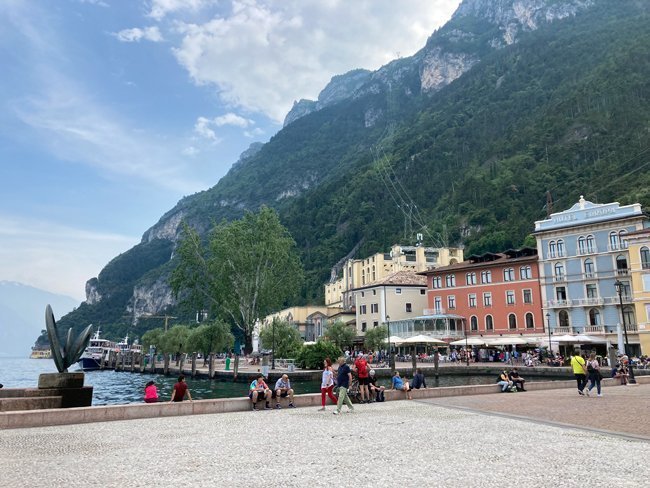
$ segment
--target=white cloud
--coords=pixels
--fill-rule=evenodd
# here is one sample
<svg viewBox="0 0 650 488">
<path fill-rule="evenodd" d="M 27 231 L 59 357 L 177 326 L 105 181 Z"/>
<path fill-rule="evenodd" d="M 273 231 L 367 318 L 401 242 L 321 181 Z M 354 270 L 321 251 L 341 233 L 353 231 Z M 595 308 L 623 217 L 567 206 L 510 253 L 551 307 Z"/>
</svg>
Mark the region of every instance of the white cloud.
<svg viewBox="0 0 650 488">
<path fill-rule="evenodd" d="M 229 125 L 237 127 L 244 128 L 254 125 L 254 121 L 245 118 L 233 113 L 228 113 L 224 115 L 216 117 L 214 120 L 215 125 L 219 127 Z"/>
<path fill-rule="evenodd" d="M 255 128 L 251 130 L 244 131 L 244 135 L 247 137 L 252 138 L 256 138 L 264 134 L 264 131 L 260 128 Z"/>
<path fill-rule="evenodd" d="M 107 8 L 110 5 L 102 0 L 76 0 L 80 3 L 85 4 L 89 4 Z"/>
<path fill-rule="evenodd" d="M 156 20 L 160 21 L 166 16 L 171 13 L 177 13 L 184 11 L 196 12 L 215 2 L 215 0 L 151 0 L 148 16 Z"/>
<path fill-rule="evenodd" d="M 216 134 L 210 127 L 211 121 L 204 117 L 198 117 L 196 122 L 194 128 L 195 133 L 204 138 L 212 141 L 217 144 L 220 140 L 216 135 Z"/>
<path fill-rule="evenodd" d="M 182 152 L 185 155 L 190 156 L 194 156 L 198 154 L 199 154 L 200 151 L 195 147 L 193 146 L 189 146 L 185 148 L 184 148 Z"/>
<path fill-rule="evenodd" d="M 375 69 L 397 57 L 398 52 L 403 56 L 411 55 L 424 45 L 428 36 L 450 17 L 460 0 L 357 0 L 350 2 L 335 0 L 286 0 L 280 3 L 269 0 L 230 0 L 230 9 L 203 23 L 176 22 L 176 31 L 182 38 L 174 53 L 178 61 L 188 72 L 196 84 L 215 87 L 223 101 L 229 105 L 265 114 L 277 121 L 283 120 L 293 101 L 300 98 L 315 98 L 332 76 L 358 67 Z M 167 7 L 166 14 L 181 2 L 161 0 Z"/>
<path fill-rule="evenodd" d="M 255 125 L 255 121 L 243 117 L 232 112 L 210 119 L 202 116 L 198 117 L 194 127 L 194 132 L 201 137 L 209 140 L 215 143 L 219 143 L 222 139 L 218 137 L 212 127 L 218 127 L 231 126 L 244 129 Z M 245 134 L 249 133 L 256 133 L 258 129 L 254 129 L 253 131 L 246 131 Z"/>
<path fill-rule="evenodd" d="M 157 26 L 150 27 L 125 29 L 112 34 L 122 42 L 138 42 L 143 39 L 154 42 L 160 42 L 164 40 L 162 34 Z"/>
<path fill-rule="evenodd" d="M 0 214 L 0 280 L 16 281 L 53 292 L 68 295 L 81 300 L 85 299 L 85 283 L 90 277 L 97 276 L 99 272 L 109 260 L 138 243 L 140 239 L 135 237 L 108 233 L 100 233 L 53 223 L 48 221 L 34 220 Z"/>
</svg>

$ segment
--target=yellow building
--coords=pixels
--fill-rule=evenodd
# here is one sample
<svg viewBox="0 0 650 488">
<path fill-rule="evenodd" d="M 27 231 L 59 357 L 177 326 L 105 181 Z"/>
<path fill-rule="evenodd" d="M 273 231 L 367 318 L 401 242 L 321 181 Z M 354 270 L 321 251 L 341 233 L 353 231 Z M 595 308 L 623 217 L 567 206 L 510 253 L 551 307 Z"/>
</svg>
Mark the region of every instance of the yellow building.
<svg viewBox="0 0 650 488">
<path fill-rule="evenodd" d="M 349 292 L 354 289 L 362 287 L 382 279 L 392 273 L 400 271 L 409 271 L 418 272 L 463 261 L 463 250 L 459 248 L 435 248 L 419 246 L 411 246 L 393 245 L 389 253 L 378 253 L 364 259 L 349 259 L 339 269 L 333 268 L 331 281 L 325 285 L 325 304 L 329 306 L 337 306 L 349 311 L 354 305 L 354 298 Z"/>
<path fill-rule="evenodd" d="M 632 281 L 632 292 L 641 350 L 641 354 L 650 355 L 650 228 L 646 228 L 635 232 L 629 233 L 626 237 L 628 244 L 628 248 L 630 264 L 630 270 Z"/>
<path fill-rule="evenodd" d="M 344 314 L 340 307 L 316 306 L 294 306 L 280 311 L 265 317 L 260 326 L 265 327 L 270 325 L 274 319 L 288 322 L 296 327 L 305 341 L 314 341 L 324 335 L 327 325 L 337 320 L 341 320 L 346 323 L 354 322 L 354 314 Z"/>
</svg>

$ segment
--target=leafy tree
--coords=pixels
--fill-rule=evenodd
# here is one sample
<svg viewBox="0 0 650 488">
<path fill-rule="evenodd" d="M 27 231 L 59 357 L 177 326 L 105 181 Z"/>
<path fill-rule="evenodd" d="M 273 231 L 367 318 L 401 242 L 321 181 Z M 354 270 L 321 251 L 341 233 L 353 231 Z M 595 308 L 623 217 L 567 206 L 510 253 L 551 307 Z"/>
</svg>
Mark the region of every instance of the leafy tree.
<svg viewBox="0 0 650 488">
<path fill-rule="evenodd" d="M 385 347 L 388 334 L 388 328 L 384 325 L 380 325 L 382 326 L 375 327 L 366 331 L 364 338 L 364 345 L 366 349 L 372 351 L 376 351 L 382 349 L 382 347 Z"/>
<path fill-rule="evenodd" d="M 327 340 L 319 340 L 316 344 L 310 345 L 303 345 L 297 357 L 297 363 L 300 367 L 308 369 L 322 369 L 324 359 L 329 357 L 334 362 L 342 355 L 342 351 L 338 346 Z"/>
<path fill-rule="evenodd" d="M 201 352 L 205 358 L 212 352 L 220 352 L 232 347 L 234 343 L 234 337 L 230 330 L 229 326 L 225 323 L 221 321 L 217 321 L 209 324 L 203 324 L 195 328 L 191 329 L 188 338 L 188 351 Z"/>
<path fill-rule="evenodd" d="M 181 325 L 175 325 L 163 334 L 161 343 L 160 344 L 160 350 L 164 353 L 174 353 L 181 352 L 179 353 L 189 352 L 188 343 L 190 332 L 189 327 Z"/>
<path fill-rule="evenodd" d="M 143 348 L 146 349 L 151 346 L 153 346 L 159 349 L 163 341 L 163 337 L 165 333 L 164 328 L 156 328 L 148 331 L 143 334 L 141 341 Z"/>
<path fill-rule="evenodd" d="M 246 351 L 252 351 L 252 334 L 256 320 L 269 314 L 296 296 L 300 288 L 303 272 L 293 239 L 280 222 L 277 213 L 268 207 L 262 207 L 258 213 L 247 212 L 242 219 L 229 223 L 223 222 L 215 227 L 206 246 L 201 242 L 199 233 L 184 225 L 184 236 L 176 251 L 179 262 L 172 274 L 171 283 L 174 293 L 193 303 L 217 312 L 233 323 L 244 334 Z"/>
<path fill-rule="evenodd" d="M 356 335 L 355 330 L 339 320 L 328 326 L 325 335 L 326 338 L 337 346 L 341 351 L 345 347 L 351 345 Z"/>
<path fill-rule="evenodd" d="M 295 358 L 302 346 L 302 340 L 300 334 L 296 328 L 287 322 L 274 319 L 274 323 L 263 328 L 260 332 L 260 340 L 264 349 L 273 349 L 273 335 L 275 335 L 275 347 L 274 353 L 276 358 Z"/>
</svg>

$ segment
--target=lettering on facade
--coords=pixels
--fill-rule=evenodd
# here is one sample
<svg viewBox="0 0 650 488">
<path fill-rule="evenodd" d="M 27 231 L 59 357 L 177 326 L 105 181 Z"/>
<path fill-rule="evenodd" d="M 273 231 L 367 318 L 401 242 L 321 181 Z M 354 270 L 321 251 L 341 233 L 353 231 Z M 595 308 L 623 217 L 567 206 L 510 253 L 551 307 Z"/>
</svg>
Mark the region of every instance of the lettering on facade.
<svg viewBox="0 0 650 488">
<path fill-rule="evenodd" d="M 615 208 L 600 208 L 602 209 L 597 209 L 589 211 L 585 214 L 587 218 L 597 217 L 605 215 L 614 214 L 615 212 Z"/>
<path fill-rule="evenodd" d="M 574 215 L 563 215 L 561 216 L 554 216 L 552 219 L 553 223 L 560 223 L 572 221 L 577 220 L 577 217 Z"/>
</svg>

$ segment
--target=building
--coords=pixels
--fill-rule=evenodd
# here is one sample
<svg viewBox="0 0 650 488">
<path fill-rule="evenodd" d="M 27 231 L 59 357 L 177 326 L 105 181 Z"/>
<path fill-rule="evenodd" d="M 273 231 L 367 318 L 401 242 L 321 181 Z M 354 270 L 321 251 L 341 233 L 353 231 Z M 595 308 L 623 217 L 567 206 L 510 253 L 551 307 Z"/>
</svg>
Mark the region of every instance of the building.
<svg viewBox="0 0 650 488">
<path fill-rule="evenodd" d="M 618 345 L 618 328 L 621 322 L 621 312 L 615 283 L 619 281 L 622 287 L 623 311 L 628 329 L 633 354 L 639 352 L 639 339 L 636 316 L 633 304 L 627 234 L 642 229 L 646 218 L 639 204 L 621 206 L 617 203 L 597 204 L 587 201 L 581 196 L 578 202 L 568 210 L 551 214 L 548 219 L 536 221 L 534 234 L 536 238 L 539 258 L 539 271 L 544 313 L 554 334 L 581 333 L 598 336 L 610 344 Z"/>
<path fill-rule="evenodd" d="M 411 318 L 422 314 L 427 305 L 426 296 L 426 278 L 411 271 L 396 271 L 370 284 L 351 290 L 355 305 L 357 338 L 361 342 L 363 336 L 368 329 L 384 324 L 389 320 L 399 320 Z"/>
<path fill-rule="evenodd" d="M 632 232 L 627 235 L 629 259 L 633 293 L 632 296 L 640 343 L 641 354 L 650 355 L 650 228 L 644 228 L 643 230 Z"/>
<path fill-rule="evenodd" d="M 470 256 L 467 261 L 426 271 L 428 290 L 428 313 L 420 318 L 424 323 L 424 332 L 433 331 L 433 335 L 449 338 L 463 337 L 465 332 L 469 335 L 479 335 L 487 337 L 542 336 L 545 330 L 543 321 L 537 265 L 537 251 L 533 248 L 524 248 L 516 250 L 508 250 L 502 253 L 488 253 Z M 405 336 L 412 331 L 404 330 Z"/>
<path fill-rule="evenodd" d="M 348 259 L 339 270 L 335 267 L 332 271 L 332 279 L 325 286 L 325 305 L 330 306 L 338 306 L 350 311 L 354 304 L 354 297 L 350 294 L 351 290 L 359 288 L 382 279 L 388 275 L 400 271 L 409 271 L 420 272 L 437 267 L 455 263 L 463 260 L 463 250 L 459 248 L 434 248 L 419 246 L 408 246 L 394 245 L 389 253 L 378 253 L 364 259 Z"/>
<path fill-rule="evenodd" d="M 319 337 L 323 336 L 331 317 L 340 313 L 340 308 L 321 306 L 294 306 L 267 316 L 262 322 L 261 326 L 265 327 L 270 325 L 274 319 L 288 322 L 296 327 L 304 341 L 314 341 Z"/>
</svg>

